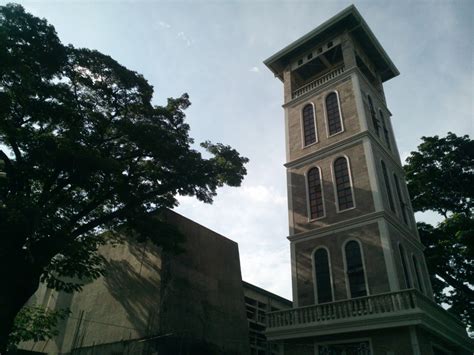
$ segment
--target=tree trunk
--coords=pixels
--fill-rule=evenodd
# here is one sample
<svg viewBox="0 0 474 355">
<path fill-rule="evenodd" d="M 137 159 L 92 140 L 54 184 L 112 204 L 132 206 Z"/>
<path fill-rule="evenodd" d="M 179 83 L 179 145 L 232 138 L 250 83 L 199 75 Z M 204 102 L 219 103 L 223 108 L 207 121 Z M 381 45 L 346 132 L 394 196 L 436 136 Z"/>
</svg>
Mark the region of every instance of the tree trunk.
<svg viewBox="0 0 474 355">
<path fill-rule="evenodd" d="M 0 279 L 2 283 L 2 290 L 0 293 L 0 355 L 6 354 L 6 350 L 8 337 L 12 329 L 15 318 L 18 313 L 29 299 L 38 289 L 41 272 L 29 263 L 23 262 L 17 260 L 13 261 L 10 257 L 5 260 L 0 260 Z"/>
</svg>

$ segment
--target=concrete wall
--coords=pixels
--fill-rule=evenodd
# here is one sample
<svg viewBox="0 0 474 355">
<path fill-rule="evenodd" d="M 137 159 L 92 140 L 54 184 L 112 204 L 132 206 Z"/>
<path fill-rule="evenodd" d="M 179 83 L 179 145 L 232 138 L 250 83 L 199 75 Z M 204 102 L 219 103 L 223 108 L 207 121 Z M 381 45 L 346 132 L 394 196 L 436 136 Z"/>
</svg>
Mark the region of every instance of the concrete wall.
<svg viewBox="0 0 474 355">
<path fill-rule="evenodd" d="M 56 309 L 68 307 L 73 313 L 60 325 L 61 333 L 51 341 L 46 342 L 24 344 L 22 348 L 56 354 L 70 352 L 74 349 L 83 348 L 79 353 L 115 354 L 124 352 L 126 347 L 130 353 L 141 353 L 145 345 L 161 350 L 160 354 L 175 354 L 177 348 L 193 353 L 193 349 L 205 348 L 208 353 L 248 354 L 248 333 L 241 278 L 238 247 L 236 243 L 171 211 L 165 217 L 186 236 L 183 253 L 178 255 L 164 253 L 151 243 L 140 244 L 128 239 L 124 244 L 103 247 L 100 252 L 107 260 L 107 272 L 104 276 L 86 285 L 81 293 L 68 294 L 49 291 L 42 287 L 31 301 Z"/>
</svg>

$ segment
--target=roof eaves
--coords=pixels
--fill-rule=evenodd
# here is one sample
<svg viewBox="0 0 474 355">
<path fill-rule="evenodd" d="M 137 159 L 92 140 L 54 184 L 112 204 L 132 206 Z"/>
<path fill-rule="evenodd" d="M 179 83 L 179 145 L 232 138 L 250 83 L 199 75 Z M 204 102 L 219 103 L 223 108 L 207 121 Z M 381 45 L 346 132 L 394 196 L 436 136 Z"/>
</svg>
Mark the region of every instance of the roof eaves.
<svg viewBox="0 0 474 355">
<path fill-rule="evenodd" d="M 287 54 L 294 50 L 304 43 L 317 35 L 330 27 L 345 17 L 349 15 L 354 12 L 354 9 L 358 13 L 354 5 L 350 5 L 328 20 L 323 23 L 319 26 L 288 45 L 273 55 L 266 59 L 263 63 L 272 71 L 271 64 L 275 62 L 283 57 Z"/>
</svg>

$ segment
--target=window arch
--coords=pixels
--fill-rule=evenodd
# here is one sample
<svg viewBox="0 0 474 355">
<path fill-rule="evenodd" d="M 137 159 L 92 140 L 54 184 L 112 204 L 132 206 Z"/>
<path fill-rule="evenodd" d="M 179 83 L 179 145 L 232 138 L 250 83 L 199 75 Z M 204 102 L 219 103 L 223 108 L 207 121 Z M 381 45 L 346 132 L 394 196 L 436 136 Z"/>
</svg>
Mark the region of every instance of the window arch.
<svg viewBox="0 0 474 355">
<path fill-rule="evenodd" d="M 405 283 L 407 288 L 411 288 L 412 286 L 410 277 L 407 264 L 406 261 L 406 257 L 404 249 L 401 243 L 398 244 L 399 248 L 399 252 L 405 280 Z"/>
<path fill-rule="evenodd" d="M 368 295 L 365 275 L 363 262 L 362 257 L 361 248 L 358 242 L 354 240 L 350 240 L 350 241 L 346 243 L 344 247 L 346 272 L 350 294 L 350 298 L 361 297 Z"/>
<path fill-rule="evenodd" d="M 420 272 L 418 264 L 418 261 L 415 255 L 412 255 L 412 257 L 413 265 L 416 277 L 419 290 L 423 293 L 424 293 L 424 288 Z"/>
<path fill-rule="evenodd" d="M 384 181 L 388 198 L 389 204 L 392 211 L 395 212 L 395 207 L 394 203 L 388 175 L 385 163 L 383 162 L 385 161 L 381 161 L 382 170 L 383 174 Z"/>
<path fill-rule="evenodd" d="M 314 272 L 315 277 L 316 293 L 316 303 L 322 303 L 329 302 L 333 301 L 333 295 L 331 281 L 331 275 L 329 253 L 325 248 L 321 247 L 313 252 Z"/>
<path fill-rule="evenodd" d="M 380 119 L 381 120 L 384 133 L 384 136 L 388 149 L 391 149 L 391 146 L 389 137 L 389 133 L 385 120 L 382 110 L 379 109 L 379 113 Z"/>
<path fill-rule="evenodd" d="M 338 157 L 334 162 L 334 173 L 337 202 L 338 210 L 340 211 L 355 207 L 354 206 L 354 202 L 352 184 L 349 168 L 348 159 L 345 157 Z"/>
<path fill-rule="evenodd" d="M 307 146 L 316 142 L 317 141 L 316 132 L 315 119 L 314 106 L 309 103 L 303 107 L 302 114 L 303 139 L 304 146 Z"/>
<path fill-rule="evenodd" d="M 367 95 L 368 99 L 369 107 L 370 112 L 373 125 L 377 136 L 379 136 L 379 122 L 377 118 L 373 103 L 371 98 L 370 95 Z"/>
<path fill-rule="evenodd" d="M 395 174 L 393 174 L 394 181 L 395 183 L 395 187 L 397 192 L 397 196 L 398 198 L 402 216 L 403 219 L 405 224 L 408 224 L 407 213 L 406 208 L 406 204 L 403 198 L 400 187 L 399 182 L 398 176 Z"/>
<path fill-rule="evenodd" d="M 310 219 L 323 218 L 324 214 L 323 193 L 320 169 L 317 167 L 313 167 L 308 171 L 307 176 L 308 197 L 309 217 Z"/>
<path fill-rule="evenodd" d="M 328 130 L 328 135 L 330 136 L 338 133 L 343 131 L 341 112 L 339 102 L 338 96 L 336 92 L 330 92 L 326 97 L 325 101 L 326 111 Z"/>
</svg>

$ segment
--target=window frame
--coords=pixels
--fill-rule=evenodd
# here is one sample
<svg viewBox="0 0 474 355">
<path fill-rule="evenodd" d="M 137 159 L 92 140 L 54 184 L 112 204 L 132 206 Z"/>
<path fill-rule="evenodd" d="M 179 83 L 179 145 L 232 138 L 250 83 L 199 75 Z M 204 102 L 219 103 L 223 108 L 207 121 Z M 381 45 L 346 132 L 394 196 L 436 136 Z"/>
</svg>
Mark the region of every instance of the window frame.
<svg viewBox="0 0 474 355">
<path fill-rule="evenodd" d="M 300 110 L 300 116 L 301 138 L 301 143 L 302 149 L 312 146 L 318 143 L 319 142 L 316 115 L 316 108 L 313 102 L 307 102 L 302 105 L 302 106 Z M 310 105 L 311 105 L 313 110 L 314 129 L 315 137 L 315 142 L 305 145 L 305 138 L 304 121 L 304 117 L 303 112 L 305 108 Z"/>
<path fill-rule="evenodd" d="M 341 213 L 352 210 L 356 208 L 356 204 L 354 188 L 351 166 L 350 160 L 348 156 L 344 154 L 340 155 L 338 155 L 332 160 L 331 165 L 331 174 L 335 199 L 336 211 L 337 213 Z M 346 159 L 349 179 L 351 189 L 351 193 L 353 202 L 353 206 L 349 208 L 341 210 L 339 205 L 339 201 L 336 180 L 335 171 L 334 167 L 335 161 L 341 157 Z"/>
<path fill-rule="evenodd" d="M 362 243 L 356 238 L 347 238 L 342 245 L 343 261 L 345 280 L 347 299 L 354 299 L 351 296 L 349 279 L 348 274 L 347 263 L 346 246 L 349 242 L 354 241 L 358 243 L 360 249 L 363 269 L 364 274 L 364 278 L 366 289 L 366 296 L 360 296 L 365 297 L 370 296 L 370 292 L 368 280 L 367 271 L 365 263 L 365 258 L 364 251 L 362 247 Z M 358 298 L 360 297 L 355 297 Z"/>
<path fill-rule="evenodd" d="M 372 121 L 372 125 L 374 126 L 374 130 L 377 137 L 378 138 L 380 138 L 380 123 L 378 117 L 377 119 L 377 114 L 374 103 L 370 94 L 368 92 L 367 94 L 367 100 L 369 109 L 369 113 Z"/>
<path fill-rule="evenodd" d="M 414 253 L 412 253 L 411 256 L 413 269 L 415 274 L 418 287 L 418 289 L 422 294 L 426 295 L 426 291 L 427 289 L 424 283 L 423 275 L 421 274 L 421 270 L 420 265 L 418 259 Z"/>
<path fill-rule="evenodd" d="M 410 226 L 407 204 L 405 200 L 405 197 L 402 192 L 400 185 L 400 180 L 397 174 L 394 171 L 393 175 L 393 179 L 395 184 L 395 189 L 397 194 L 398 200 L 398 204 L 400 208 L 400 216 L 405 225 L 408 227 Z"/>
<path fill-rule="evenodd" d="M 324 190 L 322 174 L 322 169 L 317 165 L 313 165 L 315 166 L 310 166 L 306 171 L 304 175 L 305 176 L 306 198 L 307 216 L 308 222 L 310 222 L 322 219 L 326 217 L 326 211 L 324 194 Z M 312 218 L 311 213 L 310 195 L 309 192 L 309 180 L 308 182 L 309 172 L 315 168 L 318 170 L 320 179 L 321 192 L 321 196 L 323 209 L 323 215 L 319 217 L 315 218 Z"/>
<path fill-rule="evenodd" d="M 384 182 L 385 187 L 385 191 L 387 195 L 390 209 L 393 214 L 397 215 L 397 211 L 392 188 L 390 181 L 390 177 L 389 170 L 384 160 L 380 158 L 380 163 L 382 170 L 382 178 Z"/>
<path fill-rule="evenodd" d="M 316 273 L 315 254 L 319 249 L 323 249 L 326 251 L 328 259 L 329 272 L 329 276 L 331 289 L 331 301 L 325 302 L 322 304 L 326 303 L 334 302 L 335 300 L 334 289 L 334 285 L 332 271 L 331 257 L 329 249 L 325 246 L 319 246 L 314 249 L 313 250 L 311 255 L 312 261 L 312 266 L 313 282 L 314 288 L 313 286 L 314 294 L 315 304 L 321 304 L 319 301 L 318 296 L 317 278 Z"/>
<path fill-rule="evenodd" d="M 391 145 L 390 132 L 387 126 L 385 119 L 385 115 L 381 107 L 379 107 L 378 110 L 380 120 L 382 124 L 382 127 L 381 127 L 383 131 L 385 143 L 386 143 L 388 150 L 392 151 Z"/>
<path fill-rule="evenodd" d="M 328 92 L 327 92 L 323 99 L 324 114 L 327 138 L 333 137 L 339 134 L 341 134 L 345 132 L 344 120 L 343 119 L 339 93 L 337 90 L 332 90 Z M 333 93 L 337 94 L 336 95 L 338 109 L 340 122 L 341 124 L 341 129 L 340 131 L 333 134 L 329 134 L 329 124 L 327 110 L 326 100 L 328 96 Z"/>
<path fill-rule="evenodd" d="M 407 259 L 407 254 L 405 250 L 405 248 L 401 242 L 400 241 L 396 244 L 398 244 L 398 253 L 400 257 L 400 259 L 402 263 L 401 265 L 404 276 L 405 283 L 406 289 L 410 289 L 413 288 L 414 283 L 413 281 L 413 277 L 411 273 L 410 263 Z"/>
</svg>

